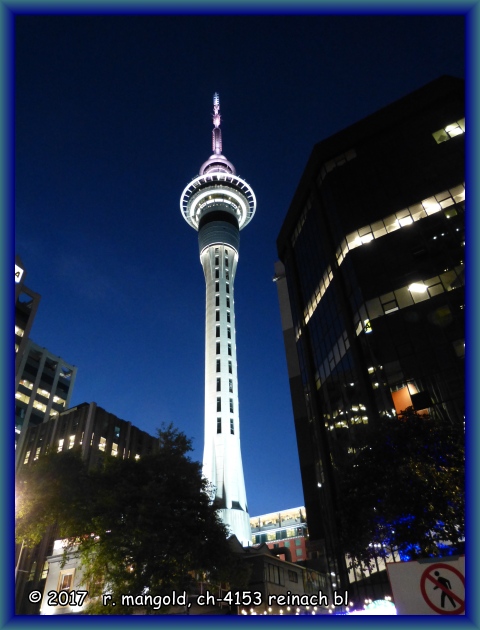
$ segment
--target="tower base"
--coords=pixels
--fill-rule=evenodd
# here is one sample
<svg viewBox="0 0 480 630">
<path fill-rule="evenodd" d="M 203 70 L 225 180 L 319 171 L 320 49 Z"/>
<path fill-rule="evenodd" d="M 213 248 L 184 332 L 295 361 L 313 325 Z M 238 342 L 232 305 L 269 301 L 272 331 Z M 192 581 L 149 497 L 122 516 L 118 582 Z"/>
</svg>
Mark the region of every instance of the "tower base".
<svg viewBox="0 0 480 630">
<path fill-rule="evenodd" d="M 236 509 L 218 509 L 218 513 L 223 523 L 228 527 L 230 534 L 234 534 L 243 546 L 251 546 L 252 543 L 251 538 L 251 533 L 250 518 L 248 513 L 242 510 Z"/>
</svg>

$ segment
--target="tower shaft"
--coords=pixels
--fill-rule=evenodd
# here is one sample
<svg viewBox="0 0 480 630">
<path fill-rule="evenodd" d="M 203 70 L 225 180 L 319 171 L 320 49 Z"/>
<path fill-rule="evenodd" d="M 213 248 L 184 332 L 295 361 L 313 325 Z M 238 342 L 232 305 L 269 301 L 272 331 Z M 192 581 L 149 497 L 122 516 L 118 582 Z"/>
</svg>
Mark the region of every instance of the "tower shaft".
<svg viewBox="0 0 480 630">
<path fill-rule="evenodd" d="M 205 361 L 205 433 L 203 471 L 213 488 L 213 500 L 224 523 L 244 546 L 251 544 L 251 534 L 241 454 L 234 297 L 234 282 L 238 261 L 240 230 L 249 223 L 255 211 L 256 203 L 253 191 L 247 183 L 236 175 L 234 166 L 222 154 L 221 122 L 219 98 L 216 93 L 214 100 L 213 154 L 202 166 L 199 174 L 183 191 L 180 204 L 182 213 L 186 221 L 198 231 L 200 258 L 204 273 L 206 285 Z"/>
</svg>

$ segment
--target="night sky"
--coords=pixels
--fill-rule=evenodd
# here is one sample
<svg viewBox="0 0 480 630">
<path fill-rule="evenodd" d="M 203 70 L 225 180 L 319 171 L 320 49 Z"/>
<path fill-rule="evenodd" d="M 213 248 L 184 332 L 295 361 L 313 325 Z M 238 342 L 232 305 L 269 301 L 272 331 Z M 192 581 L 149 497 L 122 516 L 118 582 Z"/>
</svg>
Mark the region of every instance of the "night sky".
<svg viewBox="0 0 480 630">
<path fill-rule="evenodd" d="M 444 74 L 464 78 L 464 16 L 330 16 L 178 16 L 164 15 L 20 16 L 15 17 L 15 249 L 27 269 L 26 285 L 43 296 L 30 337 L 79 369 L 70 406 L 91 401 L 153 435 L 161 424 L 172 422 L 194 440 L 193 458 L 202 460 L 203 444 L 205 287 L 195 232 L 180 215 L 179 201 L 182 191 L 211 153 L 212 97 L 216 90 L 220 95 L 224 154 L 257 194 L 257 213 L 242 233 L 235 293 L 241 439 L 248 502 L 251 516 L 304 505 L 277 296 L 273 279 L 277 235 L 314 144 Z"/>
</svg>

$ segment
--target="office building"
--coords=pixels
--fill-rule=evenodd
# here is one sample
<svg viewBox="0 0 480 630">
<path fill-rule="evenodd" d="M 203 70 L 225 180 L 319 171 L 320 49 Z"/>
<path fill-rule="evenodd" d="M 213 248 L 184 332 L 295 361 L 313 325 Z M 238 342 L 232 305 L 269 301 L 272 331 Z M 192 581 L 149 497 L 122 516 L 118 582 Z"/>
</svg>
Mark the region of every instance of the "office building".
<svg viewBox="0 0 480 630">
<path fill-rule="evenodd" d="M 270 550 L 274 550 L 277 554 L 282 555 L 291 562 L 299 562 L 307 559 L 307 539 L 308 535 L 305 508 L 299 507 L 249 518 L 250 522 L 252 534 L 252 545 L 265 543 Z"/>
<path fill-rule="evenodd" d="M 233 165 L 222 153 L 222 141 L 219 96 L 215 93 L 212 140 L 213 154 L 202 164 L 199 174 L 185 188 L 181 195 L 180 206 L 182 215 L 189 225 L 198 231 L 199 252 L 206 283 L 205 400 L 205 425 L 203 472 L 215 489 L 214 499 L 222 520 L 243 545 L 250 544 L 251 534 L 241 454 L 234 300 L 234 281 L 238 262 L 239 242 L 239 232 L 252 220 L 256 206 L 256 200 L 252 189 L 244 180 L 237 176 Z"/>
<path fill-rule="evenodd" d="M 347 572 L 337 516 L 337 482 L 342 469 L 370 430 L 381 431 L 382 421 L 411 408 L 464 429 L 464 223 L 465 203 L 464 144 L 465 120 L 463 80 L 444 76 L 316 145 L 313 150 L 276 241 L 279 259 L 275 269 L 310 538 L 339 588 L 348 586 L 353 574 Z"/>
<path fill-rule="evenodd" d="M 73 449 L 80 452 L 89 469 L 99 466 L 106 457 L 112 456 L 124 459 L 136 459 L 155 451 L 158 445 L 158 439 L 134 426 L 129 422 L 121 419 L 93 403 L 84 403 L 63 411 L 44 423 L 29 425 L 22 447 L 17 448 L 20 467 L 33 465 L 40 457 L 53 452 L 65 452 Z M 28 593 L 34 590 L 43 591 L 48 572 L 47 557 L 52 554 L 56 531 L 50 528 L 41 543 L 31 550 L 18 545 L 16 563 L 16 606 L 17 614 L 38 614 L 40 603 L 35 604 L 28 601 Z"/>
<path fill-rule="evenodd" d="M 41 296 L 30 289 L 25 285 L 26 273 L 25 267 L 19 256 L 16 256 L 15 261 L 15 373 L 17 374 L 25 349 L 35 317 L 41 297 Z"/>
</svg>

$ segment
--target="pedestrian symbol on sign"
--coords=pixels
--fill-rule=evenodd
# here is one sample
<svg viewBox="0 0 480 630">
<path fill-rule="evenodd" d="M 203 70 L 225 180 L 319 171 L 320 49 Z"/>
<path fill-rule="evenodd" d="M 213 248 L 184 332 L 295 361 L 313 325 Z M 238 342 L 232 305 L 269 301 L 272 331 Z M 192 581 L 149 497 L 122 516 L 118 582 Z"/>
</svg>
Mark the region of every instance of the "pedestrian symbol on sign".
<svg viewBox="0 0 480 630">
<path fill-rule="evenodd" d="M 437 563 L 428 567 L 422 574 L 420 582 L 421 592 L 424 599 L 430 608 L 439 614 L 453 615 L 464 614 L 465 606 L 465 579 L 462 573 L 453 566 L 443 563 Z"/>
<path fill-rule="evenodd" d="M 456 606 L 454 599 L 447 593 L 452 589 L 450 581 L 446 578 L 441 576 L 440 575 L 439 571 L 435 571 L 434 574 L 437 578 L 437 582 L 445 588 L 442 588 L 438 585 L 434 587 L 434 590 L 441 588 L 441 607 L 445 609 L 445 599 L 447 596 L 454 609 Z"/>
</svg>

